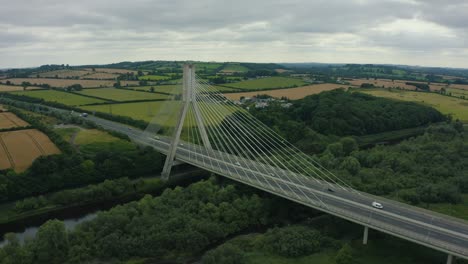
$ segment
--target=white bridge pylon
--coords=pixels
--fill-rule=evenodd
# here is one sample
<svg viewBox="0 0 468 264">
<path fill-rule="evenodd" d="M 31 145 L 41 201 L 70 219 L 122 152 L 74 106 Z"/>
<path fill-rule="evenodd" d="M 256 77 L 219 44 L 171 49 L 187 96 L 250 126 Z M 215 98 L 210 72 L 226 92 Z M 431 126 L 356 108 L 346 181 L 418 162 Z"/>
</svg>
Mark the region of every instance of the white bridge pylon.
<svg viewBox="0 0 468 264">
<path fill-rule="evenodd" d="M 191 64 L 185 64 L 183 70 L 183 80 L 182 99 L 183 105 L 179 113 L 175 129 L 173 133 L 172 138 L 171 144 L 165 162 L 162 173 L 162 179 L 167 180 L 169 179 L 171 170 L 174 163 L 177 146 L 179 145 L 180 137 L 187 115 L 187 113 L 191 105 L 193 108 L 197 127 L 203 143 L 205 147 L 211 149 L 211 145 L 206 131 L 204 122 L 200 112 L 200 110 L 196 101 L 194 88 L 196 84 L 195 73 L 195 65 Z"/>
</svg>

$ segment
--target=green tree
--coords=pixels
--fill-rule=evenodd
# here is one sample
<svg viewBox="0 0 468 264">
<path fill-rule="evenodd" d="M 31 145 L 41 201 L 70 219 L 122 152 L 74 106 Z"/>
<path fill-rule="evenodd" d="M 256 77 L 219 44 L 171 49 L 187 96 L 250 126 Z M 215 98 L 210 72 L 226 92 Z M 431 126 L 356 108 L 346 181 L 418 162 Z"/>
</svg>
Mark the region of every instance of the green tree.
<svg viewBox="0 0 468 264">
<path fill-rule="evenodd" d="M 202 260 L 202 264 L 242 264 L 246 262 L 244 255 L 241 249 L 234 245 L 230 244 L 224 244 L 215 249 L 210 251 L 205 254 Z"/>
<path fill-rule="evenodd" d="M 357 175 L 359 172 L 361 168 L 361 166 L 358 160 L 354 157 L 348 157 L 342 162 L 341 167 L 341 168 L 346 170 L 353 175 Z"/>
<path fill-rule="evenodd" d="M 338 264 L 351 264 L 355 263 L 354 257 L 353 255 L 353 251 L 350 245 L 349 244 L 345 244 L 338 252 L 335 258 L 335 263 Z"/>
<path fill-rule="evenodd" d="M 350 155 L 353 151 L 358 150 L 358 145 L 355 139 L 351 137 L 345 137 L 339 140 L 342 145 L 343 151 L 345 156 L 346 156 Z"/>
<path fill-rule="evenodd" d="M 58 264 L 64 263 L 67 258 L 69 247 L 68 235 L 65 229 L 65 226 L 63 222 L 58 220 L 49 220 L 39 228 L 36 237 L 34 241 L 33 248 L 35 263 L 53 264 L 57 263 Z"/>
</svg>

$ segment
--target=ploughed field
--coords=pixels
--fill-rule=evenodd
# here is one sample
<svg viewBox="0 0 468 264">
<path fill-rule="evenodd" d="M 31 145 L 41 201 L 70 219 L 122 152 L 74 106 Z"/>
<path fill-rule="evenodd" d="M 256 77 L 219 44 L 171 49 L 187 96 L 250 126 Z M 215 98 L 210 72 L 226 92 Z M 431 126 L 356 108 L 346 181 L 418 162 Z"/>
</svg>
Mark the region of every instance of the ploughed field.
<svg viewBox="0 0 468 264">
<path fill-rule="evenodd" d="M 60 153 L 60 151 L 50 140 L 47 136 L 38 130 L 34 129 L 28 129 L 26 130 L 20 130 L 0 133 L 0 170 L 11 168 L 17 172 L 21 172 L 27 169 L 32 164 L 34 160 L 40 156 Z"/>
</svg>

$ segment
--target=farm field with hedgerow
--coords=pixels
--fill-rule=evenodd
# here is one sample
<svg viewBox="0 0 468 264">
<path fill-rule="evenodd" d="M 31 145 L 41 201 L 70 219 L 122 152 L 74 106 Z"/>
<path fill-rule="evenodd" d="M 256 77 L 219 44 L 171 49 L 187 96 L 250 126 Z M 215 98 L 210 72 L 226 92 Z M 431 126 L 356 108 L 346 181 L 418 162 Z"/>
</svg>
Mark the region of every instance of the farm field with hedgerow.
<svg viewBox="0 0 468 264">
<path fill-rule="evenodd" d="M 76 106 L 97 103 L 101 103 L 106 102 L 103 100 L 82 96 L 75 94 L 66 92 L 51 90 L 43 90 L 39 91 L 29 91 L 13 92 L 14 94 L 27 96 L 37 98 L 43 99 L 46 101 L 55 102 L 63 104 L 72 106 Z"/>
<path fill-rule="evenodd" d="M 342 88 L 346 89 L 346 85 L 336 84 L 317 84 L 315 85 L 311 85 L 294 88 L 281 89 L 262 91 L 247 92 L 233 93 L 225 93 L 224 96 L 231 100 L 238 100 L 242 97 L 252 97 L 261 94 L 265 94 L 277 98 L 286 97 L 289 99 L 294 100 L 303 98 L 308 95 L 317 94 L 326 91 Z"/>
<path fill-rule="evenodd" d="M 77 93 L 85 95 L 116 101 L 123 101 L 144 100 L 150 100 L 169 99 L 170 96 L 157 93 L 149 93 L 129 90 L 125 89 L 107 88 L 102 88 L 98 89 L 85 89 Z"/>
<path fill-rule="evenodd" d="M 19 118 L 14 114 L 10 112 L 0 112 L 0 129 L 8 129 L 16 127 L 24 127 L 29 125 L 28 123 L 23 120 Z M 0 110 L 2 109 L 0 106 Z"/>
<path fill-rule="evenodd" d="M 464 122 L 468 122 L 468 100 L 465 100 L 453 97 L 441 95 L 436 93 L 418 92 L 397 90 L 381 89 L 363 89 L 358 91 L 376 96 L 406 101 L 415 102 L 425 104 L 433 107 L 439 111 L 444 114 L 450 114 L 454 119 L 458 119 Z"/>
<path fill-rule="evenodd" d="M 287 88 L 299 86 L 302 86 L 306 84 L 303 80 L 294 78 L 282 77 L 264 77 L 266 78 L 261 78 L 232 83 L 224 84 L 223 86 L 234 88 L 249 90 L 259 90 L 279 88 Z"/>
<path fill-rule="evenodd" d="M 6 132 L 0 132 L 0 171 L 9 168 L 13 168 L 17 173 L 25 170 L 31 165 L 34 160 L 40 156 L 45 155 L 57 154 L 61 152 L 50 140 L 45 134 L 35 129 L 29 129 L 25 130 L 22 130 Z"/>
</svg>

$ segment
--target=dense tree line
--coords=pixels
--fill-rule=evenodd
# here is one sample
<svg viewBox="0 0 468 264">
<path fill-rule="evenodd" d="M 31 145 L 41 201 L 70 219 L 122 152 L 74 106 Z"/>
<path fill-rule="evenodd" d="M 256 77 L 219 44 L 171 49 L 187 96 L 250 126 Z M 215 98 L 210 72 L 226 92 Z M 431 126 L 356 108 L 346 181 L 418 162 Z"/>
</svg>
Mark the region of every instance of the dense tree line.
<svg viewBox="0 0 468 264">
<path fill-rule="evenodd" d="M 72 152 L 65 154 L 47 156 L 36 159 L 28 170 L 18 174 L 11 170 L 0 172 L 0 201 L 6 201 L 30 196 L 34 196 L 66 188 L 70 188 L 103 181 L 107 179 L 115 179 L 125 177 L 133 178 L 148 175 L 159 174 L 162 169 L 163 159 L 163 155 L 157 152 L 152 147 L 146 147 L 132 151 L 115 153 L 110 151 L 103 150 L 92 156 L 88 156 L 78 153 Z"/>
<path fill-rule="evenodd" d="M 378 195 L 388 195 L 414 204 L 423 203 L 438 203 L 442 202 L 457 203 L 462 201 L 461 195 L 468 192 L 468 180 L 467 176 L 468 160 L 468 144 L 466 140 L 468 133 L 464 132 L 461 122 L 455 122 L 451 124 L 434 125 L 427 128 L 424 135 L 404 141 L 394 146 L 378 146 L 374 148 L 365 150 L 358 150 L 357 145 L 352 138 L 344 138 L 337 142 L 328 145 L 326 150 L 321 154 L 317 156 L 321 164 L 332 170 L 344 180 L 352 183 L 360 190 Z"/>
<path fill-rule="evenodd" d="M 79 188 L 60 191 L 46 196 L 41 195 L 36 197 L 32 197 L 17 201 L 15 205 L 15 210 L 18 212 L 24 212 L 48 206 L 66 206 L 90 203 L 95 203 L 130 195 L 134 196 L 143 193 L 152 193 L 162 190 L 166 185 L 159 179 L 146 180 L 140 179 L 133 181 L 126 177 L 113 180 L 106 179 L 101 183 L 87 186 L 83 188 Z"/>
<path fill-rule="evenodd" d="M 300 100 L 294 101 L 292 107 L 285 109 L 280 105 L 272 104 L 271 106 L 261 109 L 252 108 L 251 112 L 258 118 L 269 126 L 278 128 L 285 135 L 293 134 L 293 138 L 288 138 L 294 142 L 302 135 L 308 134 L 306 130 L 308 128 L 321 134 L 342 136 L 349 135 L 363 135 L 414 127 L 425 125 L 430 123 L 442 121 L 446 119 L 442 114 L 433 108 L 409 102 L 402 102 L 354 92 L 347 92 L 341 89 L 308 96 Z"/>
<path fill-rule="evenodd" d="M 159 259 L 175 259 L 200 254 L 206 247 L 215 242 L 223 240 L 229 235 L 251 227 L 263 226 L 269 222 L 269 206 L 268 199 L 262 198 L 255 194 L 239 192 L 234 186 L 217 184 L 212 179 L 193 184 L 186 188 L 167 189 L 161 196 L 154 198 L 148 195 L 138 202 L 132 202 L 122 206 L 118 206 L 107 212 L 100 213 L 97 218 L 82 224 L 73 232 L 66 232 L 62 222 L 54 220 L 45 223 L 40 229 L 35 239 L 22 246 L 11 236 L 5 237 L 11 242 L 0 250 L 0 263 L 82 263 L 95 259 L 108 260 L 117 259 L 124 260 L 133 257 L 141 257 Z"/>
</svg>

